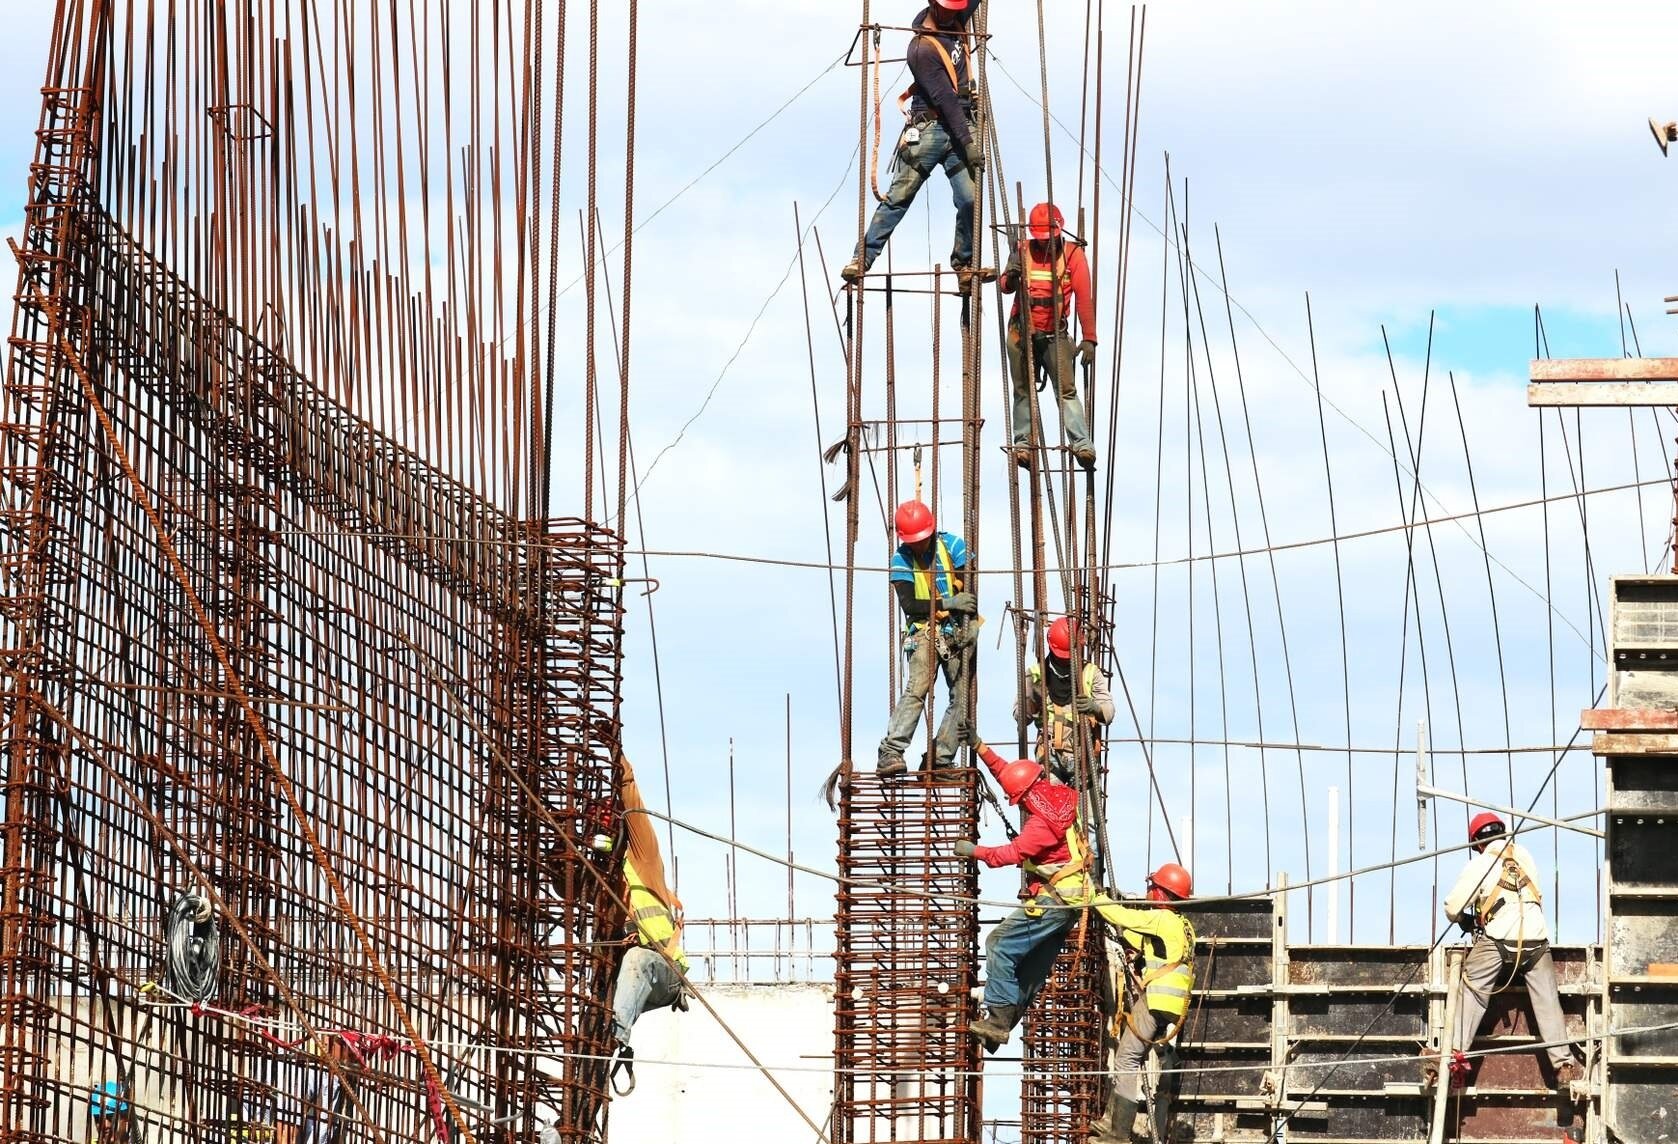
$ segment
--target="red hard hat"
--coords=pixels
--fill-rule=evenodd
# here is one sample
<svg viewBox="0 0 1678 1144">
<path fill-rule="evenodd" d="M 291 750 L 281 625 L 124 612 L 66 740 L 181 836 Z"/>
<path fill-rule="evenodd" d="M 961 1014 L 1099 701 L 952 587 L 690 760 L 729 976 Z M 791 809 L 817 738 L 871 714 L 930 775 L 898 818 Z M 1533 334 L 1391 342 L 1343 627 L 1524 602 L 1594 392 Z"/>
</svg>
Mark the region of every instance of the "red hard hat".
<svg viewBox="0 0 1678 1144">
<path fill-rule="evenodd" d="M 897 509 L 895 515 L 895 527 L 900 543 L 910 543 L 920 541 L 931 535 L 935 529 L 934 517 L 929 507 L 917 500 L 903 502 Z"/>
<path fill-rule="evenodd" d="M 936 5 L 947 10 L 954 11 L 962 11 L 966 10 L 969 4 L 969 0 L 932 0 Z"/>
<path fill-rule="evenodd" d="M 1029 230 L 1031 238 L 1040 241 L 1058 237 L 1064 224 L 1064 218 L 1060 210 L 1052 204 L 1044 202 L 1032 207 L 1029 218 Z"/>
<path fill-rule="evenodd" d="M 1000 772 L 999 781 L 1009 800 L 1010 805 L 1017 805 L 1028 791 L 1042 776 L 1042 767 L 1030 759 L 1020 759 L 1005 765 Z"/>
<path fill-rule="evenodd" d="M 1047 642 L 1051 654 L 1059 658 L 1070 658 L 1071 644 L 1076 632 L 1075 626 L 1068 616 L 1055 619 L 1048 629 Z"/>
<path fill-rule="evenodd" d="M 1178 899 L 1185 899 L 1192 896 L 1192 877 L 1187 869 L 1176 863 L 1165 863 L 1148 877 L 1148 885 L 1150 889 L 1157 888 Z"/>
<path fill-rule="evenodd" d="M 1507 825 L 1495 812 L 1484 811 L 1472 818 L 1469 825 L 1468 834 L 1471 841 L 1482 841 L 1507 832 Z"/>
</svg>

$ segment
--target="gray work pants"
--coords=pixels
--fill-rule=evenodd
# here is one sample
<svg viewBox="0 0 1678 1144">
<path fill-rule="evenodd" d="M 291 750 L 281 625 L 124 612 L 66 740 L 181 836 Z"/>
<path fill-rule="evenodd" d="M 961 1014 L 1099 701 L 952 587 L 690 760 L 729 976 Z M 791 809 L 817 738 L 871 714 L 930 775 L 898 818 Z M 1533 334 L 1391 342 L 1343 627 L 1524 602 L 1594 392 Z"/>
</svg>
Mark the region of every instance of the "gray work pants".
<svg viewBox="0 0 1678 1144">
<path fill-rule="evenodd" d="M 1467 1052 L 1478 1029 L 1493 992 L 1511 982 L 1512 975 L 1523 976 L 1541 1042 L 1551 1043 L 1546 1051 L 1552 1063 L 1558 1066 L 1573 1059 L 1558 991 L 1548 942 L 1535 943 L 1523 949 L 1522 958 L 1528 968 L 1518 975 L 1514 963 L 1515 945 L 1502 946 L 1482 933 L 1477 937 L 1463 963 L 1462 988 L 1459 993 L 1453 1049 Z"/>
<path fill-rule="evenodd" d="M 1113 1087 L 1121 1098 L 1138 1102 L 1143 1098 L 1141 1072 L 1154 1041 L 1162 1032 L 1160 1024 L 1152 1011 L 1138 998 L 1132 1005 L 1116 1050 L 1115 1066 L 1118 1072 Z"/>
<path fill-rule="evenodd" d="M 923 705 L 933 685 L 934 675 L 940 665 L 949 690 L 949 701 L 934 737 L 930 752 L 936 766 L 945 767 L 952 763 L 962 742 L 966 740 L 967 670 L 971 649 L 964 643 L 969 637 L 960 629 L 946 639 L 947 654 L 939 657 L 934 629 L 924 625 L 915 633 L 904 638 L 903 647 L 905 658 L 904 690 L 895 707 L 878 752 L 880 760 L 904 755 L 923 713 Z"/>
<path fill-rule="evenodd" d="M 613 1035 L 621 1045 L 629 1046 L 631 1029 L 644 1011 L 675 1005 L 680 995 L 682 982 L 675 969 L 663 955 L 645 946 L 631 946 L 625 953 L 617 975 L 613 1004 Z"/>
<path fill-rule="evenodd" d="M 1047 375 L 1058 396 L 1062 422 L 1068 446 L 1074 450 L 1092 445 L 1078 385 L 1079 375 L 1075 365 L 1074 348 L 1069 332 L 1063 328 L 1056 333 L 1034 331 L 1032 344 L 1033 366 Z M 1029 373 L 1018 320 L 1011 322 L 1007 346 L 1013 387 L 1013 410 L 1012 431 L 1014 447 L 1024 447 L 1030 444 L 1033 417 L 1032 396 L 1035 380 Z M 1054 440 L 1046 419 L 1040 427 L 1046 444 Z"/>
</svg>

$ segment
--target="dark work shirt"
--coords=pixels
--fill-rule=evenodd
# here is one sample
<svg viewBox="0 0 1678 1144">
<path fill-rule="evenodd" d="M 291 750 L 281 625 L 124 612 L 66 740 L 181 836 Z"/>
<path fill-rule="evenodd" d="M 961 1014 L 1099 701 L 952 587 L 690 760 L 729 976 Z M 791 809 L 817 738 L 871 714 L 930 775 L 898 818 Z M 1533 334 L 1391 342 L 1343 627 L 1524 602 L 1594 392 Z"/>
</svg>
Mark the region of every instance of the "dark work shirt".
<svg viewBox="0 0 1678 1144">
<path fill-rule="evenodd" d="M 914 80 L 910 110 L 911 117 L 934 112 L 956 145 L 963 148 L 972 140 L 972 128 L 961 99 L 951 81 L 942 57 L 931 41 L 935 38 L 942 43 L 954 64 L 959 83 L 964 87 L 970 82 L 970 63 L 962 35 L 981 6 L 982 0 L 974 0 L 949 30 L 915 36 L 911 41 L 907 53 L 907 61 Z M 918 29 L 931 25 L 930 9 L 923 9 L 913 23 Z"/>
</svg>

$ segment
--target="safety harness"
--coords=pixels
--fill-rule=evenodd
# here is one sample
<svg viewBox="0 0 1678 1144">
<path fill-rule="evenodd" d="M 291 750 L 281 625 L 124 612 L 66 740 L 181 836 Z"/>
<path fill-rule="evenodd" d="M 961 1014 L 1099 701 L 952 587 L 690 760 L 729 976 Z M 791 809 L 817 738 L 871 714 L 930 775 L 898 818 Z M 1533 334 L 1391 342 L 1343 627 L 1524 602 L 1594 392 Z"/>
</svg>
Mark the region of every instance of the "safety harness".
<svg viewBox="0 0 1678 1144">
<path fill-rule="evenodd" d="M 1072 292 L 1072 281 L 1064 241 L 1056 240 L 1054 257 L 1047 261 L 1037 259 L 1032 252 L 1030 241 L 1023 246 L 1023 258 L 1027 301 L 1033 312 L 1033 327 L 1035 331 L 1039 311 L 1046 312 L 1047 329 L 1035 332 L 1050 332 L 1066 327 L 1068 314 L 1064 305 Z"/>
<path fill-rule="evenodd" d="M 1512 839 L 1504 838 L 1499 854 L 1498 878 L 1478 894 L 1475 905 L 1480 931 L 1510 902 L 1514 902 L 1520 918 L 1514 950 L 1512 954 L 1502 940 L 1486 935 L 1497 947 L 1504 960 L 1509 963 L 1509 975 L 1489 995 L 1495 995 L 1508 989 L 1528 968 L 1539 952 L 1536 946 L 1528 949 L 1525 939 L 1525 905 L 1529 903 L 1542 905 L 1542 894 L 1536 882 L 1519 861 L 1514 852 Z"/>
<path fill-rule="evenodd" d="M 1073 692 L 1066 703 L 1056 703 L 1051 695 L 1046 697 L 1043 725 L 1044 738 L 1040 744 L 1040 753 L 1045 751 L 1060 755 L 1072 754 L 1075 749 L 1076 731 L 1081 719 L 1092 731 L 1092 751 L 1101 751 L 1101 740 L 1095 734 L 1101 724 L 1093 715 L 1078 716 L 1074 705 L 1076 697 L 1091 697 L 1098 669 L 1094 664 L 1085 664 L 1079 689 Z M 1039 664 L 1034 664 L 1028 671 L 1028 679 L 1034 688 L 1043 680 L 1044 668 Z"/>
<path fill-rule="evenodd" d="M 911 41 L 911 47 L 915 40 L 926 40 L 931 44 L 943 63 L 953 89 L 961 96 L 963 87 L 953 58 L 940 37 L 946 34 L 933 23 L 929 12 Z M 898 98 L 899 110 L 908 118 L 910 111 L 910 105 L 918 89 L 918 84 L 911 83 Z M 968 29 L 964 26 L 958 34 L 963 46 L 964 58 L 971 59 L 972 46 Z M 922 122 L 937 116 L 930 108 L 925 116 L 912 119 L 911 124 Z"/>
<path fill-rule="evenodd" d="M 1123 1024 L 1140 1040 L 1149 1045 L 1162 1045 L 1174 1040 L 1184 1026 L 1192 988 L 1196 935 L 1190 920 L 1173 910 L 1167 912 L 1182 925 L 1183 933 L 1183 955 L 1177 958 L 1167 960 L 1163 941 L 1155 935 L 1139 934 L 1143 941 L 1158 948 L 1157 956 L 1149 949 L 1143 949 L 1144 969 L 1140 977 L 1132 977 L 1138 1001 L 1149 1008 L 1165 1030 L 1152 1038 L 1143 1035 L 1137 1027 L 1133 1014 L 1134 1006 L 1126 1004 L 1122 1016 Z M 1181 1008 L 1179 1013 L 1149 1005 L 1150 994 L 1172 998 L 1173 1009 Z"/>
</svg>

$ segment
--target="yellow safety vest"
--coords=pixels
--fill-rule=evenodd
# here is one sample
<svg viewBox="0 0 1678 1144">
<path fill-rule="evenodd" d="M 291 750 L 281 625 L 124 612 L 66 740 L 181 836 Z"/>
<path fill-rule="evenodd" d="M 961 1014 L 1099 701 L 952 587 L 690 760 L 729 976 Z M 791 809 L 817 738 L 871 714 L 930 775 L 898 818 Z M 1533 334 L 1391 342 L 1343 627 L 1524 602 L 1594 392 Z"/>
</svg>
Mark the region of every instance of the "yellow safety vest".
<svg viewBox="0 0 1678 1144">
<path fill-rule="evenodd" d="M 635 925 L 640 944 L 656 949 L 663 949 L 685 972 L 688 963 L 678 938 L 680 927 L 667 905 L 642 883 L 631 862 L 626 858 L 622 867 L 627 885 L 631 919 Z"/>
<path fill-rule="evenodd" d="M 1187 1012 L 1193 984 L 1193 970 L 1196 935 L 1191 921 L 1171 909 L 1130 907 L 1103 898 L 1097 909 L 1104 919 L 1119 928 L 1127 944 L 1142 951 L 1144 964 L 1140 983 L 1144 992 L 1143 1003 L 1148 1009 L 1167 1015 L 1180 1024 Z"/>
<path fill-rule="evenodd" d="M 1047 746 L 1056 753 L 1065 754 L 1074 750 L 1076 728 L 1079 718 L 1072 704 L 1055 704 L 1044 694 L 1046 709 L 1042 717 L 1043 730 L 1047 738 Z M 1095 664 L 1085 664 L 1082 676 L 1081 694 L 1085 697 L 1092 696 L 1097 670 Z M 1040 687 L 1043 673 L 1041 663 L 1033 663 L 1027 670 L 1028 681 L 1034 690 Z M 1092 730 L 1099 728 L 1099 721 L 1092 714 L 1082 717 Z M 1092 745 L 1099 746 L 1099 740 Z"/>
</svg>

